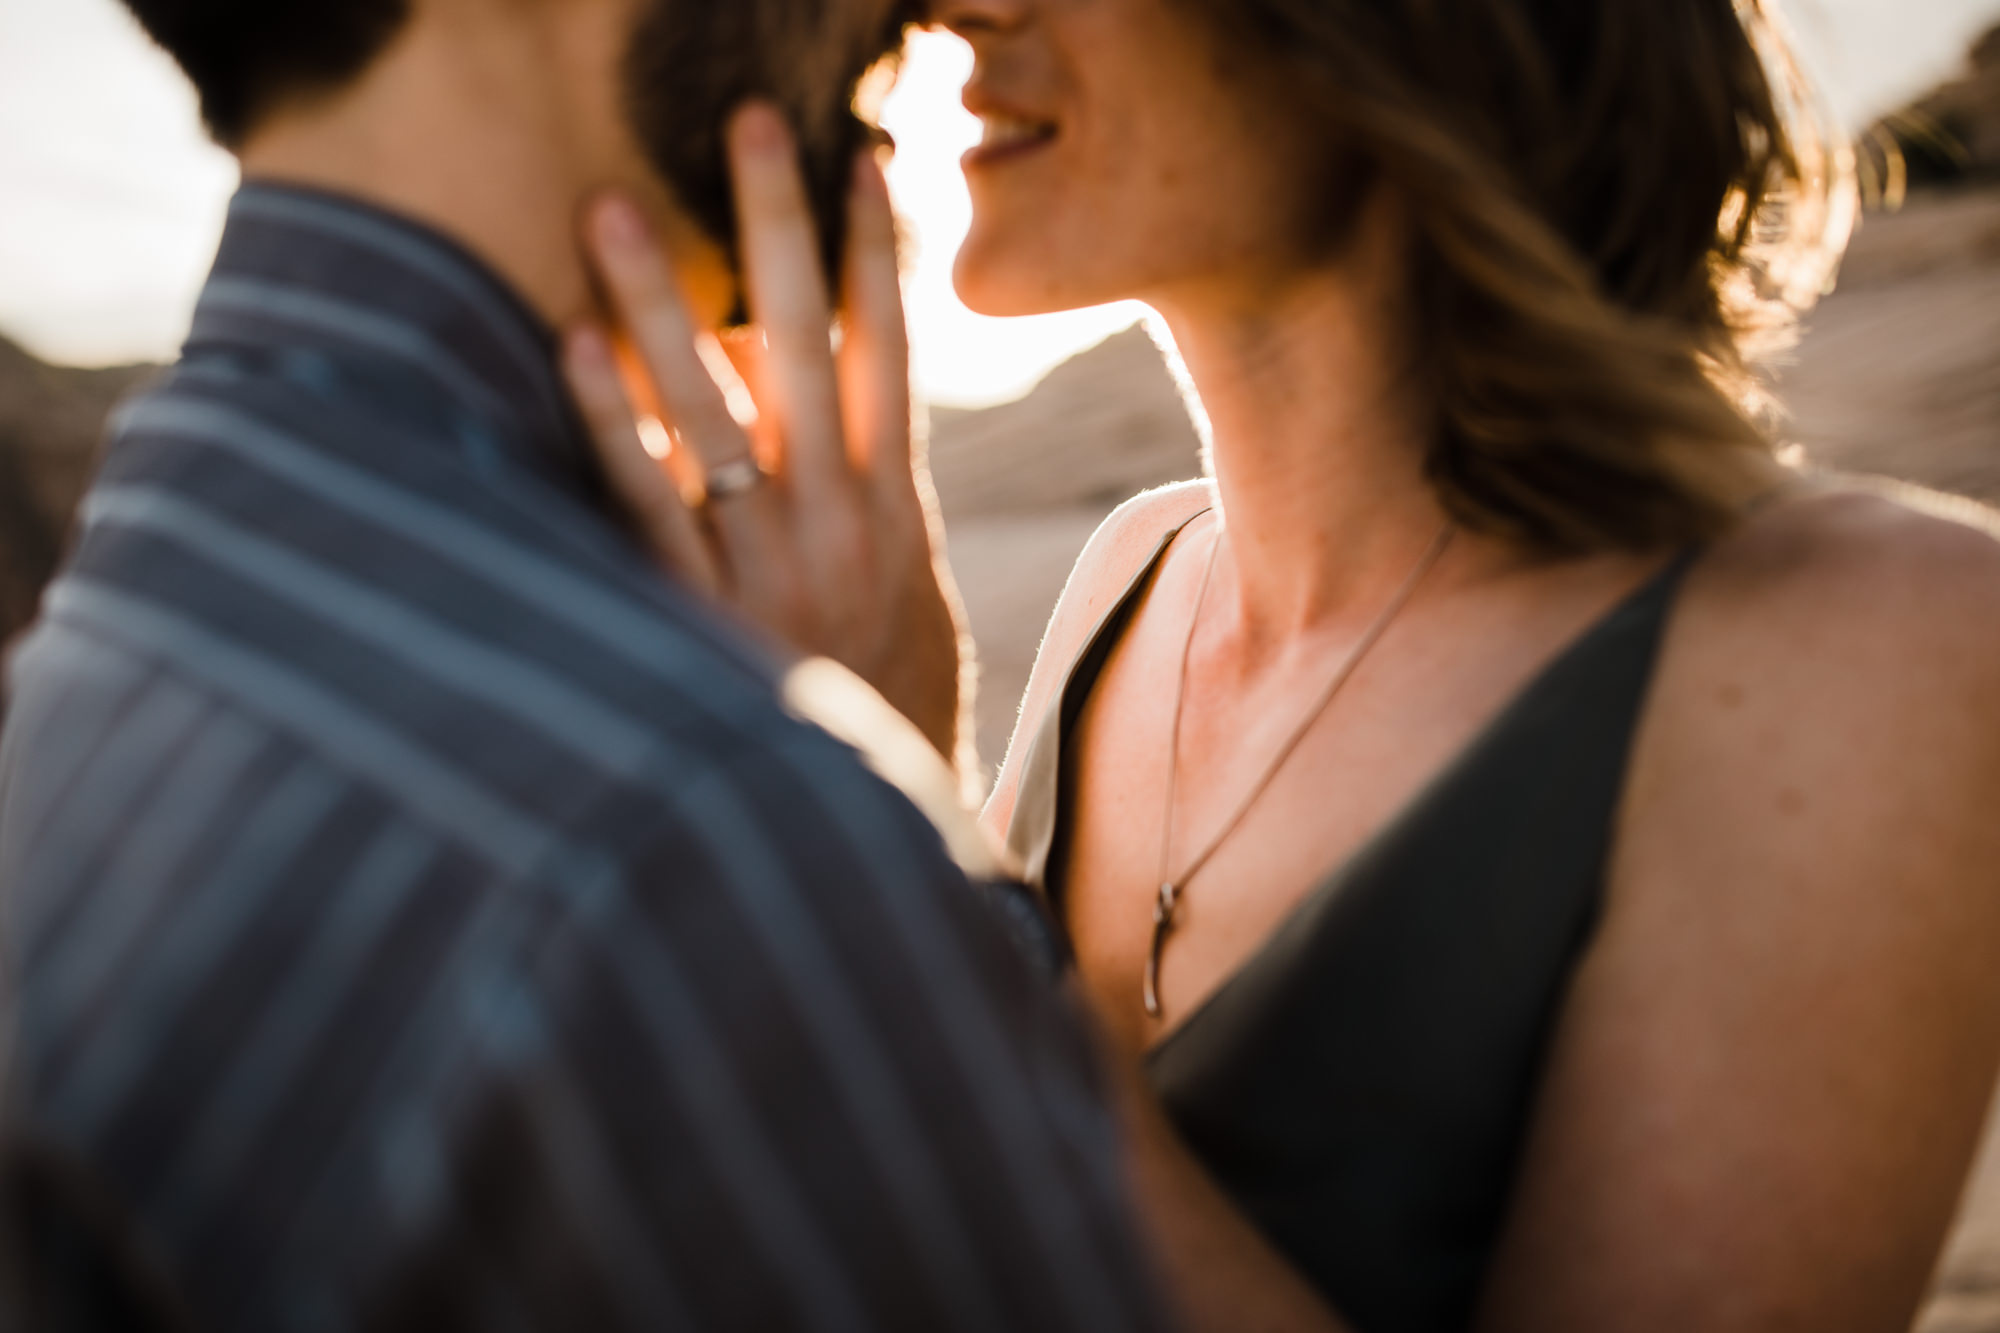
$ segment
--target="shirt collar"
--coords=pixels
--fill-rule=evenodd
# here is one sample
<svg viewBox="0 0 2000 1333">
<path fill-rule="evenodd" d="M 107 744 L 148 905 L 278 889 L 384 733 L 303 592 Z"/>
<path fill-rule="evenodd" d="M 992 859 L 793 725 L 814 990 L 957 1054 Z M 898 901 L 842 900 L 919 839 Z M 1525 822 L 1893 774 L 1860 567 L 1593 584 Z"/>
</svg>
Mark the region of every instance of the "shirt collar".
<svg viewBox="0 0 2000 1333">
<path fill-rule="evenodd" d="M 311 350 L 358 371 L 364 378 L 399 377 L 472 427 L 441 438 L 448 447 L 463 448 L 470 433 L 514 463 L 574 492 L 595 497 L 602 489 L 584 430 L 557 368 L 556 338 L 545 322 L 490 267 L 445 234 L 362 201 L 303 187 L 254 182 L 243 185 L 231 203 L 217 261 L 198 303 L 187 351 L 192 356 L 207 348 Z"/>
</svg>

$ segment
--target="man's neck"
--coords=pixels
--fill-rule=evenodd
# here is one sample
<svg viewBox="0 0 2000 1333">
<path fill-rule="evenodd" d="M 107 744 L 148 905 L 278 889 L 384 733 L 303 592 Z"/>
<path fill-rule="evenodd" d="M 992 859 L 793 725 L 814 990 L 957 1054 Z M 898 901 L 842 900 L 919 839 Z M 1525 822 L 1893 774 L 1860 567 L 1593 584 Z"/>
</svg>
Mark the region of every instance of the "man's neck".
<svg viewBox="0 0 2000 1333">
<path fill-rule="evenodd" d="M 695 235 L 645 166 L 623 114 L 620 72 L 626 35 L 620 4 L 579 6 L 479 6 L 472 22 L 451 6 L 419 6 L 411 25 L 360 80 L 332 96 L 298 102 L 275 112 L 240 151 L 245 178 L 313 186 L 363 200 L 438 229 L 493 267 L 548 323 L 559 328 L 594 311 L 592 288 L 575 238 L 579 205 L 592 190 L 618 186 L 634 195 L 653 217 L 683 265 L 701 307 L 726 304 L 727 294 L 699 290 L 716 284 L 715 249 Z"/>
</svg>

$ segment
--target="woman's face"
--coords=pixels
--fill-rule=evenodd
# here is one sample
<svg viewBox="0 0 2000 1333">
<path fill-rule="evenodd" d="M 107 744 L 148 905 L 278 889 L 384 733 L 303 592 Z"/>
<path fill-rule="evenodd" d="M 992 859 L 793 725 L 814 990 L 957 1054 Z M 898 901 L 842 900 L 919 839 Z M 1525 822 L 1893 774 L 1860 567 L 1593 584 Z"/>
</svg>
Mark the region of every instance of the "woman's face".
<svg viewBox="0 0 2000 1333">
<path fill-rule="evenodd" d="M 1041 313 L 1130 298 L 1166 305 L 1187 292 L 1281 279 L 1312 252 L 1308 201 L 1323 194 L 1331 153 L 1309 142 L 1298 117 L 1287 113 L 1279 80 L 1223 47 L 1187 0 L 933 0 L 930 18 L 970 42 L 978 59 L 964 102 L 986 125 L 985 141 L 964 160 L 975 216 L 955 271 L 959 294 L 971 308 L 993 316 Z"/>
</svg>

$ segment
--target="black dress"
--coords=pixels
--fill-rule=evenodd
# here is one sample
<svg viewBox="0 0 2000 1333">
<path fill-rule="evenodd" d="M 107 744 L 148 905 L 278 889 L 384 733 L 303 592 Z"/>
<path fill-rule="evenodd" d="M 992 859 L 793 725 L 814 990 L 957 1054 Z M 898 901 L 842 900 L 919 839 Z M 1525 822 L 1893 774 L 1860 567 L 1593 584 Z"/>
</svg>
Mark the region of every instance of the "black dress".
<svg viewBox="0 0 2000 1333">
<path fill-rule="evenodd" d="M 1553 662 L 1405 811 L 1304 899 L 1260 952 L 1148 1057 L 1151 1082 L 1187 1143 L 1235 1202 L 1360 1333 L 1461 1333 L 1469 1325 L 1508 1206 L 1549 1040 L 1576 965 L 1597 923 L 1612 833 L 1631 746 L 1667 620 L 1689 561 L 1682 559 L 1622 604 Z M 1177 528 L 1106 613 L 1027 751 L 1009 843 L 1060 911 L 1064 821 L 1065 742 Z"/>
</svg>

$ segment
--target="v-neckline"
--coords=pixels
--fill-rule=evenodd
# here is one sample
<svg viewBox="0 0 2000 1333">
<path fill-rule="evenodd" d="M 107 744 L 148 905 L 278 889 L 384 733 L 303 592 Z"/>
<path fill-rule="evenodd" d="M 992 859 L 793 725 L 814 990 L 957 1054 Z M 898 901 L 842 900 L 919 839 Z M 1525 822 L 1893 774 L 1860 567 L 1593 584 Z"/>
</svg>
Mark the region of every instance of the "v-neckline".
<svg viewBox="0 0 2000 1333">
<path fill-rule="evenodd" d="M 1586 655 L 1624 620 L 1627 613 L 1681 578 L 1693 560 L 1693 550 L 1672 558 L 1549 658 L 1401 807 L 1309 887 L 1241 963 L 1182 1019 L 1146 1047 L 1142 1058 L 1149 1065 L 1267 961 L 1307 916 L 1412 820 L 1420 819 L 1459 775 L 1520 717 L 1575 660 Z M 1151 554 L 1106 609 L 1062 679 L 1024 757 L 1021 787 L 1008 828 L 1008 850 L 1046 897 L 1059 920 L 1067 916 L 1054 889 L 1054 855 L 1067 824 L 1064 782 L 1070 728 L 1099 680 L 1110 651 L 1129 626 L 1139 598 L 1159 574 L 1172 547 L 1189 528 L 1215 510 L 1211 504 L 1166 531 Z M 1087 690 L 1081 697 L 1075 693 L 1086 666 L 1091 667 Z M 1034 796 L 1039 809 L 1026 809 Z"/>
</svg>

